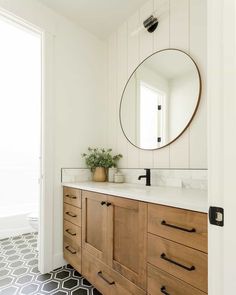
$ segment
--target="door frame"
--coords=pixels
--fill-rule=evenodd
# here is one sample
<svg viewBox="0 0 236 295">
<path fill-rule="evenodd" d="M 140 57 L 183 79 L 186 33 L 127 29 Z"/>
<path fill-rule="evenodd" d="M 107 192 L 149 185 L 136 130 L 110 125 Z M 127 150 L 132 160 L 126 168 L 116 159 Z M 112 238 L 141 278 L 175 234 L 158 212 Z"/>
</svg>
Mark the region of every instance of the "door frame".
<svg viewBox="0 0 236 295">
<path fill-rule="evenodd" d="M 41 88 L 41 155 L 39 155 L 40 165 L 40 176 L 39 183 L 40 181 L 39 222 L 38 249 L 39 247 L 38 267 L 40 272 L 45 273 L 50 271 L 54 268 L 53 241 L 53 207 L 54 185 L 54 104 L 53 62 L 54 42 L 55 36 L 51 33 L 47 32 L 39 26 L 33 24 L 25 19 L 18 16 L 10 11 L 0 7 L 0 15 L 9 20 L 41 35 L 41 61 L 42 65 Z"/>
<path fill-rule="evenodd" d="M 235 0 L 208 0 L 207 4 L 208 56 L 208 71 L 207 75 L 208 91 L 208 142 L 209 194 L 208 198 L 209 206 L 214 206 L 223 207 L 225 215 L 224 223 L 224 227 L 220 227 L 209 225 L 208 231 L 209 235 L 208 243 L 209 247 L 208 263 L 209 273 L 209 295 L 221 295 L 232 294 L 236 288 L 236 273 L 234 268 L 236 259 L 236 239 L 234 233 L 235 229 L 234 225 L 235 221 L 236 196 L 236 187 L 235 174 L 236 158 L 235 154 L 236 148 L 235 120 L 236 114 L 236 47 L 235 43 L 236 39 L 236 5 Z"/>
<path fill-rule="evenodd" d="M 41 153 L 42 157 L 41 164 L 41 184 L 40 215 L 39 238 L 39 262 L 38 266 L 41 273 L 46 273 L 54 269 L 53 232 L 54 225 L 53 220 L 54 204 L 53 199 L 54 201 L 54 101 L 53 64 L 54 42 L 54 35 L 44 31 L 42 33 L 42 110 L 42 123 L 41 134 L 42 138 Z"/>
</svg>

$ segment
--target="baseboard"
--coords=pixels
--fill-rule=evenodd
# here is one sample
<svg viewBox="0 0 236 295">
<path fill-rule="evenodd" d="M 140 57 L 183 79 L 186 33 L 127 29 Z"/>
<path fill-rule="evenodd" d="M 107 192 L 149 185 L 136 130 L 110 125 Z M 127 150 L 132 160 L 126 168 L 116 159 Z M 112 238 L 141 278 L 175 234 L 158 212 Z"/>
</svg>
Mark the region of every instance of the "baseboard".
<svg viewBox="0 0 236 295">
<path fill-rule="evenodd" d="M 67 264 L 68 263 L 64 260 L 63 256 L 63 252 L 61 252 L 56 254 L 55 254 L 53 258 L 53 269 L 56 269 L 63 266 Z"/>
<path fill-rule="evenodd" d="M 2 229 L 0 231 L 0 240 L 3 239 L 11 237 L 17 236 L 28 233 L 34 232 L 37 231 L 33 229 L 33 228 L 29 226 L 27 227 L 18 228 L 14 228 L 8 229 L 10 228 Z"/>
</svg>

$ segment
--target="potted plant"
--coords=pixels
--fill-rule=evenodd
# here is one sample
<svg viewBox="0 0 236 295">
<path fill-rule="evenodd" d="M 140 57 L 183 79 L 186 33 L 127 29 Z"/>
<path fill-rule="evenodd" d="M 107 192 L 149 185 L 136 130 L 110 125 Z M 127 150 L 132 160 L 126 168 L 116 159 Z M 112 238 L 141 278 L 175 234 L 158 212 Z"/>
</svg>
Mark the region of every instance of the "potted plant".
<svg viewBox="0 0 236 295">
<path fill-rule="evenodd" d="M 82 156 L 85 160 L 86 165 L 90 168 L 93 174 L 93 180 L 96 181 L 103 182 L 107 180 L 107 174 L 108 168 L 115 167 L 117 166 L 117 163 L 122 156 L 121 154 L 118 154 L 114 156 L 111 154 L 112 150 L 112 149 L 97 148 L 93 148 L 89 147 L 87 153 L 83 153 Z"/>
</svg>

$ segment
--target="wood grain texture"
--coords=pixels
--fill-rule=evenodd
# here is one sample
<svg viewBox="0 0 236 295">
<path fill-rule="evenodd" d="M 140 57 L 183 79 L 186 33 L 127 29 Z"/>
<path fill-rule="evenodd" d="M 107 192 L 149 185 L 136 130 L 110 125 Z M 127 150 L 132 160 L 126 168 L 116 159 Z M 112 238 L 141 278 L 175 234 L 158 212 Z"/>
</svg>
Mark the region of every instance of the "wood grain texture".
<svg viewBox="0 0 236 295">
<path fill-rule="evenodd" d="M 83 271 L 82 270 L 81 255 L 81 247 L 75 247 L 70 245 L 69 243 L 65 242 L 64 243 L 64 249 L 63 251 L 64 255 L 64 259 L 70 264 L 79 272 Z M 73 252 L 74 254 L 70 253 Z"/>
<path fill-rule="evenodd" d="M 64 203 L 64 219 L 76 225 L 81 226 L 81 209 L 77 207 Z"/>
<path fill-rule="evenodd" d="M 72 246 L 77 247 L 81 247 L 82 233 L 81 227 L 74 224 L 68 221 L 64 220 L 64 230 L 63 228 L 64 241 L 71 245 Z"/>
<path fill-rule="evenodd" d="M 157 235 L 171 240 L 207 253 L 208 239 L 207 230 L 208 232 L 207 226 L 208 228 L 207 214 L 186 210 L 165 206 L 160 205 L 148 204 L 148 232 L 152 233 Z M 172 225 L 181 227 L 187 229 L 191 229 L 195 228 L 196 232 L 187 232 L 174 228 L 163 225 L 162 224 L 163 219 L 167 223 Z"/>
<path fill-rule="evenodd" d="M 82 247 L 99 259 L 105 262 L 107 258 L 106 249 L 107 223 L 107 209 L 106 205 L 101 206 L 101 202 L 107 201 L 106 195 L 101 194 L 87 191 L 83 191 L 82 196 Z"/>
<path fill-rule="evenodd" d="M 152 234 L 148 234 L 148 262 L 157 267 L 180 279 L 197 288 L 207 293 L 208 284 L 207 261 L 207 254 L 196 250 L 173 242 L 156 236 Z M 179 263 L 187 267 L 191 267 L 194 266 L 195 270 L 189 271 L 181 267 L 163 259 L 160 257 L 163 253 L 170 259 Z"/>
<path fill-rule="evenodd" d="M 130 295 L 133 294 L 133 295 L 145 295 L 146 294 L 144 290 L 140 289 L 132 283 L 117 272 L 113 270 L 107 265 L 98 260 L 88 253 L 86 250 L 83 251 L 82 272 L 84 277 L 87 278 L 104 295 Z M 98 276 L 98 272 L 102 272 L 102 275 L 108 281 L 107 283 L 105 280 Z M 113 283 L 111 286 L 108 282 Z"/>
<path fill-rule="evenodd" d="M 80 272 L 105 295 L 110 294 L 128 295 L 133 294 L 144 295 L 146 291 L 151 295 L 156 294 L 161 295 L 160 289 L 164 284 L 171 295 L 203 295 L 207 290 L 207 254 L 201 251 L 207 252 L 207 214 L 165 206 L 147 203 L 88 191 L 82 191 L 82 210 L 75 206 L 64 203 L 64 258 Z M 193 265 L 195 269 L 190 271 L 160 258 L 163 252 L 170 259 L 189 267 Z M 197 232 L 189 233 L 160 224 L 163 219 L 170 224 L 188 229 L 195 228 Z M 98 275 L 101 270 L 105 280 Z M 77 215 L 75 217 L 69 216 L 66 212 Z M 82 238 L 81 233 L 81 215 L 82 213 Z M 114 282 L 112 286 L 107 282 Z"/>
<path fill-rule="evenodd" d="M 63 187 L 63 190 L 64 202 L 71 205 L 81 208 L 81 190 L 67 187 Z"/>
<path fill-rule="evenodd" d="M 166 292 L 168 292 L 168 294 L 175 295 L 203 295 L 207 294 L 203 292 L 180 280 L 157 268 L 149 264 L 148 263 L 147 270 L 148 290 L 148 294 L 151 295 L 163 295 L 162 291 L 161 293 L 161 288 L 165 287 Z"/>
<path fill-rule="evenodd" d="M 149 0 L 128 18 L 110 37 L 108 41 L 109 61 L 108 69 L 109 83 L 108 87 L 109 97 L 108 132 L 108 140 L 109 144 L 116 152 L 122 152 L 124 156 L 120 163 L 120 168 L 207 168 L 207 149 L 206 126 L 206 97 L 205 93 L 206 85 L 205 81 L 206 73 L 206 1 L 202 0 Z M 119 107 L 121 90 L 124 88 L 128 77 L 141 61 L 155 51 L 171 47 L 179 48 L 191 54 L 200 67 L 200 71 L 204 80 L 202 102 L 195 118 L 190 126 L 182 136 L 173 144 L 160 150 L 152 151 L 144 151 L 136 148 L 126 141 L 121 131 L 119 120 Z M 153 10 L 157 10 L 159 22 L 157 30 L 152 34 L 146 32 L 145 30 L 137 31 L 140 27 L 145 18 L 151 14 Z"/>
<path fill-rule="evenodd" d="M 110 266 L 125 277 L 140 287 L 146 290 L 146 238 L 147 226 L 146 228 L 147 220 L 147 204 L 132 200 L 121 198 L 108 196 L 108 200 L 112 205 L 108 207 L 108 257 L 109 257 L 108 261 Z"/>
</svg>

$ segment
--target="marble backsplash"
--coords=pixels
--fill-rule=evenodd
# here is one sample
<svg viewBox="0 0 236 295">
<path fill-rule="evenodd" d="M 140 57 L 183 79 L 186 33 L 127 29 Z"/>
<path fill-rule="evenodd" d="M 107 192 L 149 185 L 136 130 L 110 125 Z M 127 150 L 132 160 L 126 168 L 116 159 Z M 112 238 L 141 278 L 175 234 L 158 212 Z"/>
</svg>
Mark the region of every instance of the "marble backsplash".
<svg viewBox="0 0 236 295">
<path fill-rule="evenodd" d="M 151 169 L 151 185 L 153 186 L 180 187 L 190 189 L 196 189 L 207 190 L 207 170 L 198 170 L 158 169 Z M 90 169 L 84 168 L 61 168 L 61 182 L 76 182 L 91 181 L 92 177 Z M 123 173 L 125 177 L 125 182 L 135 184 L 145 184 L 145 179 L 138 180 L 138 176 L 145 174 L 144 169 L 132 169 L 119 169 L 119 171 Z"/>
</svg>

